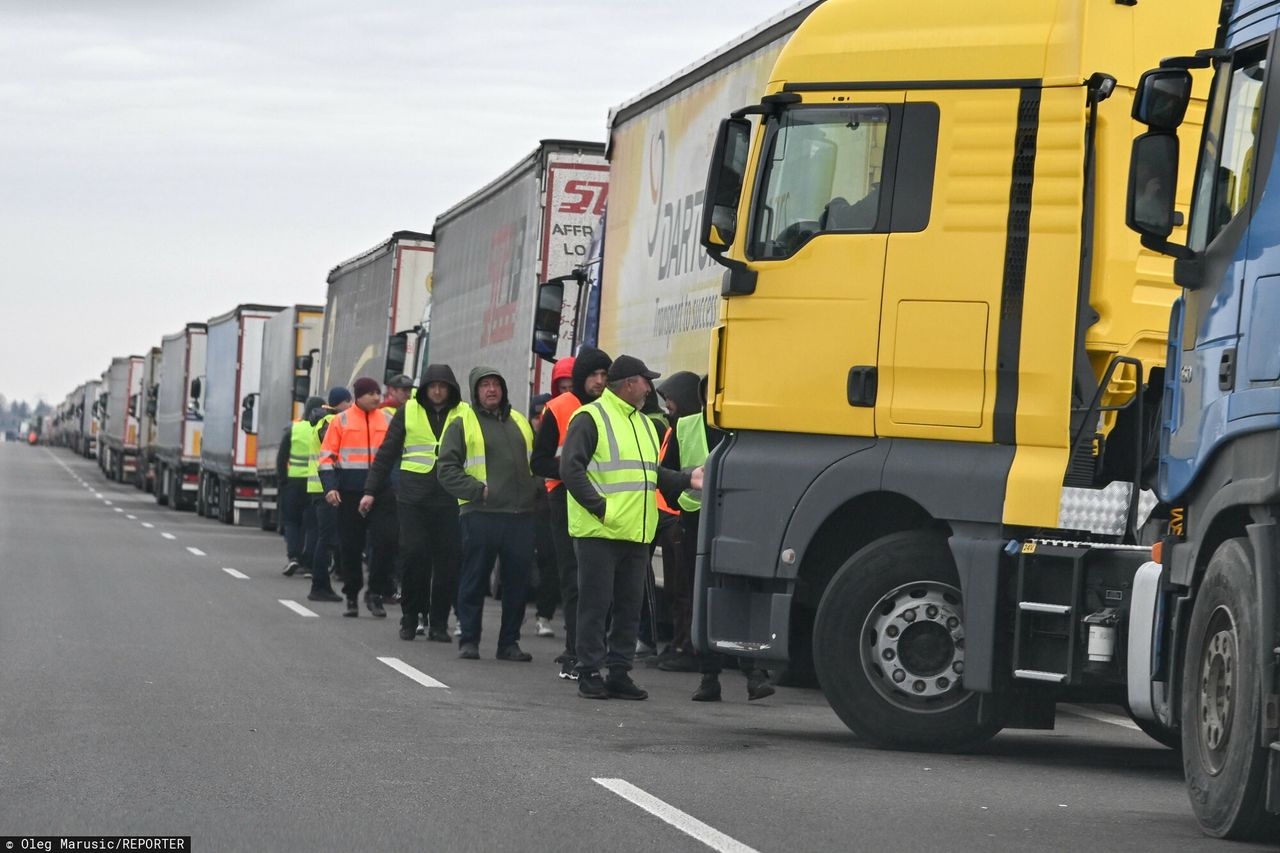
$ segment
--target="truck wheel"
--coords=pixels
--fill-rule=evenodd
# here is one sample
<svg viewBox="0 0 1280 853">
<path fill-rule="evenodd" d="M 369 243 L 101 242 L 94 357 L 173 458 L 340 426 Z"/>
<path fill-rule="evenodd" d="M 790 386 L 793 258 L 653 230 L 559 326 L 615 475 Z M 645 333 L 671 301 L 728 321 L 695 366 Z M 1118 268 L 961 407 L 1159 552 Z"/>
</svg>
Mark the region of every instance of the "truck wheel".
<svg viewBox="0 0 1280 853">
<path fill-rule="evenodd" d="M 1268 815 L 1265 809 L 1267 751 L 1259 745 L 1260 715 L 1263 703 L 1257 649 L 1262 640 L 1257 612 L 1254 555 L 1247 538 L 1224 541 L 1213 554 L 1196 599 L 1187 638 L 1182 686 L 1182 744 L 1184 769 L 1193 810 L 1202 830 L 1210 836 L 1240 840 L 1274 840 L 1280 836 L 1280 816 Z"/>
<path fill-rule="evenodd" d="M 165 466 L 157 465 L 152 490 L 157 505 L 164 506 L 169 503 L 170 486 L 169 481 L 169 474 Z"/>
<path fill-rule="evenodd" d="M 819 681 L 833 710 L 849 728 L 880 748 L 957 750 L 986 740 L 1000 730 L 999 722 L 981 719 L 979 695 L 963 689 L 960 682 L 964 666 L 964 621 L 957 571 L 943 534 L 920 530 L 895 533 L 872 542 L 853 555 L 836 573 L 820 601 L 814 627 L 813 658 Z"/>
<path fill-rule="evenodd" d="M 224 524 L 232 524 L 234 519 L 234 493 L 230 482 L 218 478 L 217 520 Z"/>
<path fill-rule="evenodd" d="M 196 511 L 198 516 L 203 517 L 208 517 L 208 478 L 202 473 L 198 476 L 196 495 Z"/>
</svg>

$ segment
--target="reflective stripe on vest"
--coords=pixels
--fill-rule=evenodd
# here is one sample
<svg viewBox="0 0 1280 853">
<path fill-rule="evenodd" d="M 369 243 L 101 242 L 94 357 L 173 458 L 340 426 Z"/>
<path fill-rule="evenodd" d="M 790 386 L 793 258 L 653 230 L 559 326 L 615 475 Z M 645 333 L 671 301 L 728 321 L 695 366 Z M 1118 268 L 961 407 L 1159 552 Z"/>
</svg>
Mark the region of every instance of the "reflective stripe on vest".
<svg viewBox="0 0 1280 853">
<path fill-rule="evenodd" d="M 446 415 L 440 436 L 436 436 L 431 427 L 428 415 L 423 406 L 415 402 L 411 402 L 405 406 L 405 434 L 400 466 L 403 471 L 421 474 L 429 474 L 433 469 L 437 461 L 439 440 L 452 422 L 461 417 L 462 405 L 455 405 Z"/>
<path fill-rule="evenodd" d="M 704 464 L 709 454 L 706 433 L 705 415 L 701 412 L 679 418 L 676 425 L 676 434 L 679 447 L 682 470 L 690 470 Z M 681 508 L 689 512 L 698 512 L 701 506 L 701 490 L 687 489 L 680 494 L 678 501 Z"/>
<path fill-rule="evenodd" d="M 570 536 L 577 538 L 598 538 L 641 543 L 651 542 L 656 534 L 657 520 L 657 470 L 659 455 L 658 437 L 651 420 L 607 389 L 599 399 L 580 408 L 573 417 L 591 417 L 595 423 L 597 434 L 596 446 L 586 470 L 588 479 L 607 502 L 605 518 L 600 519 L 577 502 L 572 495 L 568 495 L 568 519 Z"/>
<path fill-rule="evenodd" d="M 293 422 L 290 432 L 290 448 L 287 469 L 287 478 L 303 478 L 310 476 L 313 457 L 312 450 L 312 443 L 315 439 L 315 433 L 310 424 L 303 420 Z"/>
<path fill-rule="evenodd" d="M 468 405 L 460 403 L 457 407 L 464 431 L 465 457 L 463 466 L 465 473 L 487 485 L 487 467 L 484 441 L 478 417 L 473 409 Z M 532 449 L 533 437 L 531 426 L 524 416 L 512 409 L 509 413 L 512 422 L 516 424 L 525 440 L 526 446 L 526 465 Z M 459 504 L 464 505 L 470 502 L 459 498 Z"/>
<path fill-rule="evenodd" d="M 557 425 L 558 437 L 558 443 L 555 454 L 557 461 L 561 458 L 565 436 L 571 416 L 583 405 L 574 392 L 565 392 L 554 397 L 546 404 L 546 410 L 554 419 Z M 548 478 L 546 482 L 546 488 L 549 493 L 559 486 L 562 481 Z"/>
<path fill-rule="evenodd" d="M 312 452 L 308 470 L 307 490 L 308 494 L 323 494 L 323 489 L 319 474 L 319 457 L 321 445 L 320 432 L 333 418 L 335 414 L 329 414 L 322 417 L 312 428 Z"/>
</svg>

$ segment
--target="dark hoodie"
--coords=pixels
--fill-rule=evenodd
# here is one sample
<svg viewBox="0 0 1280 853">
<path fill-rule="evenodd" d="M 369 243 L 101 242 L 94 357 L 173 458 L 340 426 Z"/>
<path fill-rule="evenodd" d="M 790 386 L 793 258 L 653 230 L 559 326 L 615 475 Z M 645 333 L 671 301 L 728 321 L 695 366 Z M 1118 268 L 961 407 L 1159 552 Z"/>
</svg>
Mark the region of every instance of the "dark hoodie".
<svg viewBox="0 0 1280 853">
<path fill-rule="evenodd" d="M 689 371 L 681 371 L 674 373 L 660 384 L 657 389 L 662 396 L 676 405 L 676 418 L 699 411 L 702 407 L 702 402 L 699 390 L 700 377 Z"/>
<path fill-rule="evenodd" d="M 560 426 L 554 416 L 546 415 L 542 420 L 540 429 L 536 435 L 530 465 L 535 475 L 554 480 L 559 480 L 559 459 L 556 454 L 560 446 Z M 582 405 L 596 398 L 588 396 L 585 386 L 586 379 L 595 371 L 608 369 L 612 363 L 612 359 L 606 352 L 585 345 L 575 358 L 572 375 L 573 385 L 572 392 Z"/>
<path fill-rule="evenodd" d="M 465 435 L 462 420 L 455 421 L 445 432 L 436 468 L 441 486 L 455 498 L 470 501 L 461 507 L 461 512 L 530 513 L 534 511 L 535 482 L 529 468 L 527 447 L 523 433 L 512 419 L 507 384 L 499 371 L 491 367 L 477 366 L 470 371 L 469 382 L 472 404 L 484 440 L 487 482 L 482 482 L 465 471 L 466 448 Z M 502 385 L 501 402 L 494 412 L 479 405 L 476 388 L 482 378 L 496 376 Z M 483 496 L 487 485 L 488 497 Z"/>
<path fill-rule="evenodd" d="M 441 437 L 445 420 L 454 407 L 462 403 L 459 385 L 450 367 L 442 364 L 431 364 L 426 368 L 420 385 L 408 402 L 396 412 L 369 472 L 364 492 L 370 495 L 377 495 L 391 482 L 398 471 L 398 496 L 400 500 L 414 504 L 437 505 L 451 505 L 456 500 L 442 488 L 437 477 L 438 465 L 426 474 L 398 470 L 405 438 L 405 411 L 408 406 L 420 406 L 426 413 L 429 424 L 437 439 Z M 427 386 L 433 382 L 443 382 L 449 387 L 449 394 L 443 406 L 437 410 L 427 397 Z"/>
<path fill-rule="evenodd" d="M 704 429 L 706 433 L 708 452 L 712 450 L 718 445 L 725 435 L 721 430 L 705 425 L 705 409 L 708 378 L 704 375 L 698 382 L 696 387 L 698 404 L 696 411 L 702 414 L 704 421 Z M 680 451 L 677 434 L 673 431 L 665 453 L 661 461 L 662 467 L 678 471 L 692 467 L 681 462 Z M 678 411 L 678 419 L 695 412 L 686 410 L 677 401 Z"/>
</svg>

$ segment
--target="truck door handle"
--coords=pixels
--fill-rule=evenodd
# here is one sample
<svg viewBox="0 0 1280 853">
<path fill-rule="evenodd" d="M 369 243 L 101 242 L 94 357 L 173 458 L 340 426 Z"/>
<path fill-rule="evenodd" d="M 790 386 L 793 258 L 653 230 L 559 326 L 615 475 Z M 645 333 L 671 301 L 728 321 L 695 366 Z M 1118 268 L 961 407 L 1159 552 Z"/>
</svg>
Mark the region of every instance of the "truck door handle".
<svg viewBox="0 0 1280 853">
<path fill-rule="evenodd" d="M 847 385 L 847 395 L 849 405 L 855 407 L 875 407 L 877 388 L 877 371 L 875 366 L 855 366 L 849 370 Z"/>
<path fill-rule="evenodd" d="M 1234 387 L 1236 359 L 1237 352 L 1235 348 L 1226 348 L 1222 353 L 1219 368 L 1218 378 L 1219 390 L 1224 391 L 1231 391 Z"/>
</svg>

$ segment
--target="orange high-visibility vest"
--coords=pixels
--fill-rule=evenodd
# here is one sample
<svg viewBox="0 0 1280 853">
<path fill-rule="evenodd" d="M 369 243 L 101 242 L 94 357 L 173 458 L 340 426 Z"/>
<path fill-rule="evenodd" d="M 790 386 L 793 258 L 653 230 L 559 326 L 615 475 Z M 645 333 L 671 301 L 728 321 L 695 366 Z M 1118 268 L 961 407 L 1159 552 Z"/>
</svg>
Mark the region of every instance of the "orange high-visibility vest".
<svg viewBox="0 0 1280 853">
<path fill-rule="evenodd" d="M 681 513 L 679 509 L 671 507 L 666 500 L 660 490 L 656 491 L 657 501 L 657 505 L 660 512 L 678 516 Z M 674 431 L 671 427 L 668 427 L 663 436 L 659 453 L 659 465 L 661 465 L 661 461 L 666 455 L 670 441 Z"/>
<path fill-rule="evenodd" d="M 355 405 L 333 418 L 326 431 L 318 465 L 319 469 L 353 470 L 368 470 L 385 437 L 392 415 L 384 410 L 380 409 L 367 413 Z"/>
<path fill-rule="evenodd" d="M 550 416 L 555 420 L 558 430 L 558 444 L 555 455 L 557 461 L 561 458 L 563 446 L 570 418 L 581 407 L 581 403 L 576 394 L 570 392 L 555 396 L 547 402 L 544 413 L 544 418 Z M 547 478 L 546 486 L 548 494 L 561 484 L 560 480 Z"/>
</svg>

